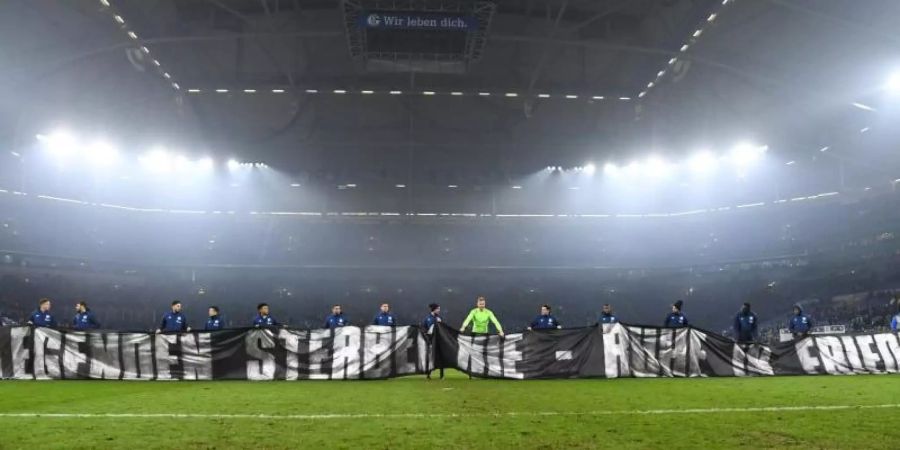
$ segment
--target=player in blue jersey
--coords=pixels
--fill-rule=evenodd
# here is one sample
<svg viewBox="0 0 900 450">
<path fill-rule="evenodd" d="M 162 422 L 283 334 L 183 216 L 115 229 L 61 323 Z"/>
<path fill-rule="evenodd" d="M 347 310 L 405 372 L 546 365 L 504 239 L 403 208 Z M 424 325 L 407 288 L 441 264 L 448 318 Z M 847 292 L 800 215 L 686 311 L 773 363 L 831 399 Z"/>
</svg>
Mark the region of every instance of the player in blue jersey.
<svg viewBox="0 0 900 450">
<path fill-rule="evenodd" d="M 333 329 L 349 325 L 349 322 L 344 315 L 342 311 L 342 306 L 338 304 L 332 306 L 332 314 L 326 318 L 324 328 Z"/>
<path fill-rule="evenodd" d="M 602 325 L 607 324 L 611 324 L 618 323 L 618 319 L 613 312 L 610 304 L 604 304 L 600 315 L 598 319 L 598 323 Z"/>
<path fill-rule="evenodd" d="M 677 300 L 672 306 L 671 311 L 666 317 L 664 324 L 665 327 L 674 328 L 680 328 L 688 326 L 688 321 L 686 317 L 682 312 L 683 302 L 682 300 Z"/>
<path fill-rule="evenodd" d="M 735 316 L 733 326 L 735 336 L 735 340 L 739 343 L 746 343 L 758 341 L 758 318 L 756 314 L 752 312 L 750 303 L 745 302 L 742 307 L 739 313 Z"/>
<path fill-rule="evenodd" d="M 171 303 L 171 310 L 165 314 L 162 319 L 159 327 L 156 331 L 157 333 L 162 332 L 179 332 L 190 331 L 190 327 L 188 326 L 186 318 L 182 313 L 182 305 L 180 301 L 176 300 Z"/>
<path fill-rule="evenodd" d="M 73 319 L 72 324 L 73 328 L 77 330 L 82 330 L 97 329 L 101 327 L 93 312 L 88 307 L 85 301 L 79 301 L 76 305 L 76 313 Z"/>
<path fill-rule="evenodd" d="M 381 304 L 380 308 L 380 312 L 374 317 L 372 324 L 382 326 L 389 326 L 393 327 L 397 325 L 396 317 L 390 311 L 390 304 L 385 302 Z"/>
<path fill-rule="evenodd" d="M 561 329 L 562 327 L 558 320 L 551 314 L 551 306 L 547 304 L 541 305 L 540 315 L 535 318 L 527 328 L 529 331 L 538 330 Z"/>
<path fill-rule="evenodd" d="M 430 333 L 432 326 L 443 321 L 440 315 L 440 305 L 432 302 L 429 306 L 430 311 L 423 321 L 422 325 L 424 329 Z"/>
<path fill-rule="evenodd" d="M 211 331 L 220 330 L 224 328 L 224 321 L 221 316 L 219 310 L 218 306 L 210 306 L 208 310 L 208 318 L 205 325 L 204 329 L 207 331 Z"/>
<path fill-rule="evenodd" d="M 55 319 L 50 312 L 51 306 L 51 300 L 48 298 L 42 298 L 39 302 L 39 306 L 37 310 L 32 313 L 29 317 L 27 324 L 37 327 L 46 327 L 55 328 L 57 324 Z"/>
<path fill-rule="evenodd" d="M 269 309 L 269 305 L 266 303 L 260 303 L 257 308 L 258 312 L 257 316 L 253 319 L 253 326 L 257 328 L 261 328 L 274 327 L 279 325 L 275 319 L 270 315 Z"/>
<path fill-rule="evenodd" d="M 806 336 L 810 332 L 813 327 L 813 321 L 808 315 L 804 314 L 802 307 L 798 304 L 793 307 L 794 313 L 789 322 L 788 328 L 795 339 L 802 338 Z"/>
</svg>

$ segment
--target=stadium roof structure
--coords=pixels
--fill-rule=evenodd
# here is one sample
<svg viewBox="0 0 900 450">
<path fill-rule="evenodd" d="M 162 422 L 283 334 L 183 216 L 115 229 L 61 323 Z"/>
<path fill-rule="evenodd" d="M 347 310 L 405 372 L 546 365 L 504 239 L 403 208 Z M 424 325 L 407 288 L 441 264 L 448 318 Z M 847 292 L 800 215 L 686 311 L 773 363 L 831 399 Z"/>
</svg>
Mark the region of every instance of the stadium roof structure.
<svg viewBox="0 0 900 450">
<path fill-rule="evenodd" d="M 159 142 L 220 157 L 263 162 L 282 171 L 320 173 L 326 180 L 361 171 L 390 185 L 428 183 L 445 187 L 467 179 L 511 179 L 549 167 L 575 167 L 590 161 L 623 163 L 653 153 L 679 159 L 699 148 L 726 148 L 747 139 L 768 145 L 769 153 L 810 179 L 830 178 L 834 184 L 899 179 L 900 154 L 890 150 L 898 135 L 888 124 L 897 101 L 881 91 L 884 81 L 899 65 L 893 19 L 900 13 L 900 3 L 886 0 L 867 1 L 865 8 L 839 1 L 743 0 L 389 0 L 87 0 L 67 2 L 13 0 L 0 7 L 0 36 L 8 63 L 0 88 L 0 132 L 14 149 L 52 126 L 64 124 L 89 134 L 106 135 L 133 143 L 135 153 Z M 467 29 L 384 27 L 377 14 L 456 19 Z"/>
</svg>

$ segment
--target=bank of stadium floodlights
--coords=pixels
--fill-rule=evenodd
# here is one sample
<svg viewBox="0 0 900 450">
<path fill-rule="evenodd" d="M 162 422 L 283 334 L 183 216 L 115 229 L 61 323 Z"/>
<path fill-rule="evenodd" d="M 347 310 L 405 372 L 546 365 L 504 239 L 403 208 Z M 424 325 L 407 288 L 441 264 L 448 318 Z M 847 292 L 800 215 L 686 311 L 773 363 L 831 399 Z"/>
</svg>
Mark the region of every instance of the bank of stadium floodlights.
<svg viewBox="0 0 900 450">
<path fill-rule="evenodd" d="M 678 55 L 673 55 L 666 63 L 636 96 L 638 100 L 642 100 L 667 77 L 679 71 L 679 65 L 684 63 L 688 58 L 688 54 L 695 49 L 701 39 L 721 16 L 728 5 L 734 4 L 737 0 L 722 0 L 720 4 L 701 21 L 690 35 L 682 43 L 678 50 Z M 900 70 L 889 77 L 884 87 L 889 93 L 900 94 Z M 854 107 L 865 111 L 876 112 L 875 108 L 858 101 L 850 104 Z M 831 146 L 826 145 L 819 148 L 819 152 L 823 153 L 831 150 Z M 871 127 L 865 126 L 860 129 L 861 134 L 869 131 Z M 797 164 L 797 160 L 790 160 L 784 164 L 790 166 Z M 892 184 L 898 184 L 895 179 Z"/>
<path fill-rule="evenodd" d="M 678 170 L 685 168 L 694 173 L 710 173 L 722 165 L 733 165 L 740 173 L 749 169 L 763 158 L 768 150 L 767 146 L 748 143 L 739 143 L 726 153 L 716 154 L 711 151 L 702 151 L 682 162 L 669 162 L 660 157 L 654 156 L 621 167 L 609 162 L 603 168 L 603 174 L 612 177 L 623 175 L 644 175 L 656 178 L 664 178 Z M 111 168 L 125 163 L 124 157 L 114 145 L 103 139 L 86 139 L 65 129 L 59 129 L 49 133 L 36 135 L 39 149 L 46 154 L 51 162 L 59 167 L 76 167 L 83 165 L 95 168 Z M 137 156 L 136 161 L 139 167 L 151 173 L 195 172 L 202 173 L 213 171 L 220 166 L 232 171 L 245 167 L 268 168 L 264 162 L 244 162 L 231 159 L 219 164 L 210 156 L 194 158 L 157 146 Z M 550 171 L 572 171 L 592 175 L 596 172 L 596 165 L 589 163 L 582 166 L 568 168 L 548 166 Z M 406 184 L 396 184 L 396 188 L 405 188 Z M 346 184 L 341 186 L 353 188 L 356 184 Z"/>
</svg>

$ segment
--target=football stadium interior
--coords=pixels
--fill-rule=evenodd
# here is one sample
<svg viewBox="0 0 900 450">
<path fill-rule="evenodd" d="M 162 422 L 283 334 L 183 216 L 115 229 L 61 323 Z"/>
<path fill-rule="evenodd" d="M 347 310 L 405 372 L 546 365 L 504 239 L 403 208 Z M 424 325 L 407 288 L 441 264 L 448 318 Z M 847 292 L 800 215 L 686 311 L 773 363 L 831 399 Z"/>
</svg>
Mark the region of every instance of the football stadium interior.
<svg viewBox="0 0 900 450">
<path fill-rule="evenodd" d="M 0 448 L 895 448 L 900 439 L 900 188 L 900 2 L 891 0 L 153 0 L 7 0 L 0 3 L 0 406 Z M 504 324 L 477 329 L 483 310 Z M 329 347 L 318 367 L 318 347 Z M 475 307 L 482 296 L 491 310 Z"/>
</svg>

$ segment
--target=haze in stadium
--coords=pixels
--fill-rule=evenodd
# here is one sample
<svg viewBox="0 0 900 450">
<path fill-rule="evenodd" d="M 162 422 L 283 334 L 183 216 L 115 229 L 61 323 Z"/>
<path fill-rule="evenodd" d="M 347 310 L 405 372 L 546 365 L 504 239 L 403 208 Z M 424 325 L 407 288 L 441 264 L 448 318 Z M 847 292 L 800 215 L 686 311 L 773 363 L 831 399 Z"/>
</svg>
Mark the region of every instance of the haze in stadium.
<svg viewBox="0 0 900 450">
<path fill-rule="evenodd" d="M 9 0 L 0 4 L 0 282 L 0 448 L 461 448 L 897 448 L 900 414 L 900 126 L 900 5 L 896 1 L 782 0 Z"/>
</svg>

